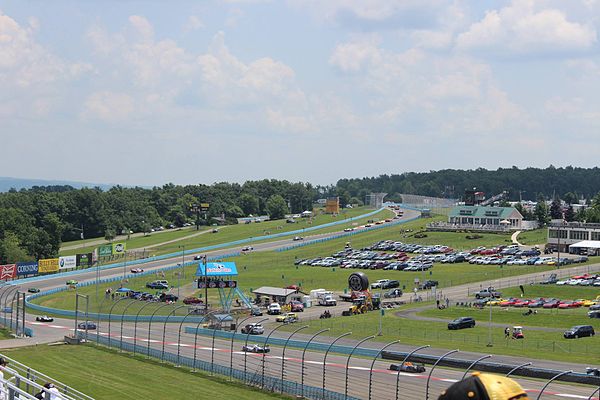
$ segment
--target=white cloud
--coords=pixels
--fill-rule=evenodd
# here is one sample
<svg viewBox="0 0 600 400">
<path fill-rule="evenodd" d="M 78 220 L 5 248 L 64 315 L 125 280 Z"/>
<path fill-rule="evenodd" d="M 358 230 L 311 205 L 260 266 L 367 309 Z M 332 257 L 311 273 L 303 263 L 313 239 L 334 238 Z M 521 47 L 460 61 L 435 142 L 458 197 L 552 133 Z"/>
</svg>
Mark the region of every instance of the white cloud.
<svg viewBox="0 0 600 400">
<path fill-rule="evenodd" d="M 145 17 L 136 15 L 129 16 L 129 21 L 132 26 L 136 32 L 145 41 L 151 41 L 154 36 L 154 31 L 153 27 L 150 23 Z"/>
<path fill-rule="evenodd" d="M 378 39 L 374 38 L 368 38 L 368 39 L 340 44 L 336 46 L 328 62 L 346 72 L 356 72 L 362 69 L 368 62 L 378 62 L 381 56 L 376 43 Z"/>
<path fill-rule="evenodd" d="M 597 33 L 593 26 L 585 24 L 569 21 L 565 13 L 557 9 L 544 9 L 536 12 L 535 2 L 528 0 L 514 0 L 511 5 L 498 10 L 488 11 L 482 20 L 472 24 L 468 30 L 457 37 L 457 48 L 464 50 L 482 50 L 499 53 L 515 53 L 519 54 L 532 53 L 552 53 L 568 51 L 580 51 L 589 49 L 596 43 Z"/>
<path fill-rule="evenodd" d="M 204 24 L 198 16 L 193 15 L 189 17 L 184 26 L 184 31 L 188 32 L 193 31 L 195 31 L 204 28 Z"/>
<path fill-rule="evenodd" d="M 132 115 L 135 109 L 134 101 L 132 97 L 127 94 L 107 91 L 102 91 L 90 95 L 85 101 L 83 115 L 84 118 L 94 118 L 109 122 L 115 122 L 124 120 Z"/>
</svg>

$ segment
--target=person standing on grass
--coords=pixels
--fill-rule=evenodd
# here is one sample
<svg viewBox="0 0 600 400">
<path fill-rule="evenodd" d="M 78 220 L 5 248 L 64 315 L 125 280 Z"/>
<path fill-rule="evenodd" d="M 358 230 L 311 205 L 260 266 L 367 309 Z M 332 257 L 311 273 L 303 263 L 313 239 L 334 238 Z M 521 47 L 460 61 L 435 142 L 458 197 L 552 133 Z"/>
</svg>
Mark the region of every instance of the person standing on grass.
<svg viewBox="0 0 600 400">
<path fill-rule="evenodd" d="M 504 331 L 505 337 L 507 340 L 510 336 L 510 331 L 509 327 L 506 327 Z"/>
</svg>

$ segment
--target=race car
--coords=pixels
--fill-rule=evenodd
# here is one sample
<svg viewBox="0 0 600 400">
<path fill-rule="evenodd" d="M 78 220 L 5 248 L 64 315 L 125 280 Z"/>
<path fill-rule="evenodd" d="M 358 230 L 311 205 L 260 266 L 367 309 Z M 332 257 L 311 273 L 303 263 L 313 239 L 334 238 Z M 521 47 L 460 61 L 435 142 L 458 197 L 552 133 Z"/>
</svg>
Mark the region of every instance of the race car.
<svg viewBox="0 0 600 400">
<path fill-rule="evenodd" d="M 73 286 L 78 284 L 78 281 L 73 279 L 72 280 L 68 280 L 66 283 L 66 285 Z"/>
<path fill-rule="evenodd" d="M 53 318 L 45 315 L 41 316 L 37 316 L 36 318 L 36 321 L 41 322 L 53 322 L 54 320 Z"/>
<path fill-rule="evenodd" d="M 39 288 L 31 287 L 33 288 L 29 288 L 28 291 L 30 293 L 39 293 L 40 291 L 40 289 Z"/>
<path fill-rule="evenodd" d="M 406 362 L 403 364 L 391 364 L 389 368 L 389 370 L 396 371 L 412 373 L 421 373 L 425 372 L 425 368 L 423 364 L 415 364 L 411 362 Z"/>
<path fill-rule="evenodd" d="M 266 353 L 270 352 L 270 349 L 268 345 L 264 346 L 261 346 L 257 344 L 251 344 L 249 345 L 245 345 L 242 347 L 242 351 L 246 352 L 257 353 Z"/>
<path fill-rule="evenodd" d="M 129 272 L 134 273 L 141 273 L 145 271 L 141 268 L 133 268 L 129 270 L 131 271 Z"/>
</svg>

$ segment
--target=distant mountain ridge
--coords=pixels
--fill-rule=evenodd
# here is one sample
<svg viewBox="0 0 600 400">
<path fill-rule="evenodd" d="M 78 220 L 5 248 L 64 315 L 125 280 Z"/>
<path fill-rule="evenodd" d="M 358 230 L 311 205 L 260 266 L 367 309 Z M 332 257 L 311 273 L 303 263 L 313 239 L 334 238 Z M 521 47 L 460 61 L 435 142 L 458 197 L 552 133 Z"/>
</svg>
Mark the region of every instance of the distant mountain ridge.
<svg viewBox="0 0 600 400">
<path fill-rule="evenodd" d="M 94 187 L 99 187 L 103 190 L 107 190 L 116 185 L 117 184 L 103 184 L 83 182 L 60 180 L 27 179 L 27 178 L 0 177 L 0 192 L 7 192 L 13 187 L 15 190 L 28 189 L 34 186 L 53 186 L 68 185 L 78 189 L 85 187 L 93 188 Z"/>
</svg>

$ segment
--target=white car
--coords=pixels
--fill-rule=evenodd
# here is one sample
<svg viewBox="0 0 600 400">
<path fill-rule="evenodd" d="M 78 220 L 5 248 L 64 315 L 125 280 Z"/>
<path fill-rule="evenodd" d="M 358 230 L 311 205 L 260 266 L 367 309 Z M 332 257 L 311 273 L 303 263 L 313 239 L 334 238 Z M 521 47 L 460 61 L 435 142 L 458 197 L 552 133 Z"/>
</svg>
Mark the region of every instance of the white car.
<svg viewBox="0 0 600 400">
<path fill-rule="evenodd" d="M 381 288 L 383 284 L 384 284 L 390 281 L 389 279 L 380 279 L 382 280 L 378 280 L 372 284 L 371 283 L 371 288 L 373 289 L 377 288 Z"/>
<path fill-rule="evenodd" d="M 281 314 L 281 306 L 277 303 L 272 303 L 268 306 L 267 310 L 267 314 L 272 315 L 277 315 Z"/>
</svg>

